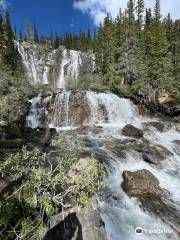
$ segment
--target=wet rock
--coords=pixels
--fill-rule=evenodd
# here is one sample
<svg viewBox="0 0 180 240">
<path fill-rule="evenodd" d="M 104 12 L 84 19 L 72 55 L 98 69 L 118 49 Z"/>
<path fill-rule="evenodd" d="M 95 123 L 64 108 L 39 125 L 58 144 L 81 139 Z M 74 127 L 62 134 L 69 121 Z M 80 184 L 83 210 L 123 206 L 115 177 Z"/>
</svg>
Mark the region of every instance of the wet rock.
<svg viewBox="0 0 180 240">
<path fill-rule="evenodd" d="M 165 129 L 165 125 L 163 123 L 159 122 L 148 122 L 144 123 L 145 130 L 146 129 L 148 129 L 152 127 L 157 129 L 158 131 L 163 132 Z"/>
<path fill-rule="evenodd" d="M 69 116 L 70 122 L 73 122 L 73 126 L 85 126 L 89 125 L 90 119 L 90 111 L 89 106 L 86 100 L 86 92 L 84 91 L 73 91 L 70 96 L 69 107 L 70 111 L 69 112 Z"/>
<path fill-rule="evenodd" d="M 44 240 L 107 240 L 107 236 L 105 231 L 104 224 L 100 216 L 99 212 L 95 209 L 91 203 L 83 208 L 75 208 L 70 211 L 64 212 L 63 213 L 53 217 L 51 217 L 49 226 L 51 230 L 49 230 L 44 238 Z"/>
<path fill-rule="evenodd" d="M 131 197 L 139 197 L 137 198 L 146 197 L 152 197 L 152 198 L 156 197 L 160 197 L 161 193 L 161 188 L 160 188 L 158 179 L 149 171 L 147 170 L 140 170 L 135 172 L 125 171 L 123 173 L 123 178 L 124 180 L 122 184 L 122 187 L 127 194 Z"/>
<path fill-rule="evenodd" d="M 150 143 L 149 142 L 145 140 L 144 142 L 139 143 L 135 143 L 134 146 L 132 146 L 137 152 L 141 153 L 144 160 L 152 164 L 159 164 L 168 157 L 172 157 L 173 155 L 173 153 L 164 147 L 160 145 L 150 145 Z"/>
<path fill-rule="evenodd" d="M 113 143 L 106 144 L 106 149 L 108 150 L 120 158 L 125 158 L 126 156 L 125 150 L 128 148 L 128 142 L 126 146 L 126 142 L 124 143 L 113 141 L 111 142 Z"/>
<path fill-rule="evenodd" d="M 177 145 L 180 145 L 180 140 L 176 140 L 173 142 Z"/>
<path fill-rule="evenodd" d="M 154 146 L 148 147 L 148 150 L 143 153 L 143 159 L 148 162 L 154 164 L 159 164 L 161 161 L 166 159 L 167 157 L 172 156 L 173 156 L 173 153 L 172 153 L 167 149 L 164 147 L 160 145 L 156 145 Z"/>
<path fill-rule="evenodd" d="M 122 134 L 126 136 L 132 137 L 139 138 L 143 137 L 143 132 L 142 130 L 137 128 L 130 124 L 126 125 L 122 130 Z"/>
<path fill-rule="evenodd" d="M 168 197 L 166 195 L 166 199 L 165 202 L 163 198 L 144 198 L 140 199 L 141 204 L 141 208 L 143 208 L 143 210 L 150 212 L 154 214 L 159 218 L 160 218 L 169 225 L 175 230 L 176 230 L 178 234 L 179 230 L 180 222 L 180 217 L 179 213 L 176 208 L 172 203 L 171 205 L 171 200 L 169 203 L 167 200 Z"/>
<path fill-rule="evenodd" d="M 89 133 L 95 134 L 99 134 L 103 132 L 103 128 L 100 126 L 83 126 L 77 129 L 76 130 L 77 133 L 87 135 Z"/>
</svg>

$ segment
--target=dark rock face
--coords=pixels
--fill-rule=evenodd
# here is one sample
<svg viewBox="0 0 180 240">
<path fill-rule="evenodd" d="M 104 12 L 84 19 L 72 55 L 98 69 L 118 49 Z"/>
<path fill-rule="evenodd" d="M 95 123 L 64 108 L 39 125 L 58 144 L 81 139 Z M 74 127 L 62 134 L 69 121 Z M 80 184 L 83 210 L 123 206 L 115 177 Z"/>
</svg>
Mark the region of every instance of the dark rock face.
<svg viewBox="0 0 180 240">
<path fill-rule="evenodd" d="M 122 184 L 122 187 L 127 194 L 131 197 L 152 197 L 152 198 L 156 197 L 160 197 L 161 193 L 161 189 L 159 185 L 159 182 L 153 174 L 147 170 L 140 170 L 136 172 L 124 171 L 123 174 L 123 178 L 124 180 Z"/>
<path fill-rule="evenodd" d="M 143 137 L 143 131 L 137 128 L 130 124 L 126 125 L 122 130 L 122 134 L 126 136 L 131 137 L 139 138 Z"/>
<path fill-rule="evenodd" d="M 44 240 L 73 240 L 71 239 L 78 240 L 82 240 L 82 227 L 80 222 L 76 215 L 76 213 L 72 213 L 70 214 L 56 226 L 49 231 L 44 238 Z"/>
<path fill-rule="evenodd" d="M 163 132 L 165 129 L 165 125 L 163 123 L 159 122 L 146 122 L 148 123 L 144 123 L 145 130 L 146 129 L 148 129 L 152 127 L 156 129 L 161 132 Z"/>
<path fill-rule="evenodd" d="M 92 204 L 90 204 L 85 207 L 81 209 L 74 209 L 74 213 L 67 213 L 69 212 L 63 213 L 66 215 L 65 216 L 64 220 L 62 214 L 60 214 L 51 218 L 50 223 L 50 230 L 49 230 L 44 238 L 44 240 L 107 240 L 107 238 L 106 233 L 104 228 L 104 224 L 99 214 L 95 209 L 94 211 Z"/>
</svg>

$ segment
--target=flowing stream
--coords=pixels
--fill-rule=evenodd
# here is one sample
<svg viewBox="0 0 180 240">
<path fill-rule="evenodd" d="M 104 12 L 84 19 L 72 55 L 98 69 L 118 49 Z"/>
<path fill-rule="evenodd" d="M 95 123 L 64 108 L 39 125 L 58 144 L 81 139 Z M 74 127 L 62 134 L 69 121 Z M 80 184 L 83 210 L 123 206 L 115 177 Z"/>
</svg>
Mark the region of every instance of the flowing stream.
<svg viewBox="0 0 180 240">
<path fill-rule="evenodd" d="M 109 240 L 135 240 L 139 239 L 148 240 L 174 240 L 179 239 L 180 222 L 176 215 L 180 210 L 180 149 L 179 145 L 180 141 L 180 135 L 176 128 L 167 122 L 163 123 L 165 127 L 162 132 L 152 126 L 146 128 L 145 125 L 151 122 L 159 122 L 159 119 L 146 117 L 140 115 L 137 107 L 129 100 L 121 98 L 109 92 L 104 92 L 100 93 L 88 91 L 67 91 L 65 90 L 55 95 L 54 99 L 50 97 L 43 100 L 40 95 L 31 100 L 31 108 L 27 120 L 28 127 L 35 128 L 40 127 L 42 113 L 47 116 L 47 124 L 51 127 L 56 128 L 61 131 L 65 128 L 77 128 L 82 126 L 86 126 L 88 130 L 86 133 L 81 132 L 80 136 L 92 143 L 86 150 L 96 154 L 107 163 L 108 169 L 108 177 L 106 181 L 106 189 L 98 194 L 97 199 L 97 204 L 102 216 L 108 236 Z M 129 198 L 123 190 L 121 186 L 123 179 L 122 175 L 123 171 L 135 171 L 143 169 L 149 170 L 159 181 L 161 189 L 164 189 L 167 194 L 165 200 L 166 206 L 171 209 L 171 218 L 143 209 L 137 198 Z M 60 88 L 65 88 L 65 84 L 67 80 L 65 77 L 65 67 L 68 63 L 67 71 L 67 75 L 76 80 L 79 72 L 79 67 L 82 63 L 79 53 L 74 51 L 68 52 L 64 49 L 63 58 L 60 67 L 60 73 L 58 83 Z M 137 151 L 132 147 L 138 144 L 148 144 L 153 146 L 161 145 L 173 154 L 167 155 L 163 161 L 156 165 L 151 164 L 143 160 L 141 152 Z M 144 139 L 136 139 L 122 135 L 122 129 L 126 124 L 131 124 L 143 130 L 144 135 Z M 36 69 L 32 60 L 31 56 L 27 56 L 23 49 L 19 44 L 19 52 L 20 50 L 25 65 L 32 73 L 33 82 L 38 79 Z M 138 235 L 134 232 L 137 227 L 141 227 L 144 231 L 143 235 Z M 51 110 L 49 113 L 46 107 L 49 102 L 51 106 Z M 128 144 L 133 146 L 129 148 L 123 148 L 123 146 Z M 47 83 L 47 77 L 44 77 L 44 83 Z M 47 70 L 44 76 L 47 76 Z"/>
</svg>

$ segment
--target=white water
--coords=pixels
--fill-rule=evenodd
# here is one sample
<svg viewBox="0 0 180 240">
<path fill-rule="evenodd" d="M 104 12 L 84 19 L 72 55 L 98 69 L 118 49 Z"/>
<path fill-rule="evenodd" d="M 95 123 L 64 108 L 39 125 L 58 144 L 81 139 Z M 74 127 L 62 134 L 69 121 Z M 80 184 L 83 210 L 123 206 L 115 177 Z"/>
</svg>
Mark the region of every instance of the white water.
<svg viewBox="0 0 180 240">
<path fill-rule="evenodd" d="M 21 45 L 19 41 L 16 42 L 18 50 L 18 51 L 20 54 L 23 61 L 23 63 L 26 69 L 26 73 L 28 74 L 29 79 L 31 79 L 33 85 L 34 84 L 40 82 L 36 67 L 37 65 L 37 63 L 36 63 L 34 58 L 33 55 L 29 54 L 23 46 L 24 45 Z"/>
<path fill-rule="evenodd" d="M 106 123 L 108 123 L 115 127 L 117 125 L 123 124 L 123 125 L 128 122 L 133 122 L 136 116 L 137 109 L 132 104 L 129 99 L 122 99 L 115 95 L 116 94 L 108 93 L 101 93 L 87 92 L 87 96 L 88 102 L 91 112 L 91 124 L 96 124 L 100 125 Z M 104 116 L 104 112 L 107 113 L 107 120 L 105 114 Z"/>
<path fill-rule="evenodd" d="M 58 82 L 58 88 L 65 89 L 66 83 L 68 83 L 68 81 L 76 81 L 79 75 L 80 67 L 82 63 L 81 55 L 79 51 L 69 50 L 69 51 L 65 49 L 62 53 L 62 60 L 60 68 L 60 74 Z"/>
<path fill-rule="evenodd" d="M 64 128 L 69 127 L 69 102 L 70 92 L 63 91 L 63 92 L 59 94 L 56 96 L 53 108 L 53 113 L 51 119 L 50 127 L 57 128 L 63 127 Z"/>
<path fill-rule="evenodd" d="M 29 101 L 31 104 L 31 106 L 29 114 L 26 118 L 27 127 L 34 129 L 38 127 L 39 127 L 40 123 L 41 114 L 42 112 L 42 108 L 40 107 L 42 98 L 41 97 L 40 93 L 38 96 L 33 98 L 34 99 L 29 100 Z"/>
<path fill-rule="evenodd" d="M 121 188 L 122 178 L 122 174 L 124 170 L 134 171 L 146 169 L 153 173 L 160 183 L 160 187 L 167 190 L 170 194 L 169 204 L 175 205 L 177 210 L 180 211 L 180 154 L 177 147 L 174 143 L 175 140 L 180 140 L 180 134 L 172 127 L 164 132 L 160 132 L 154 128 L 144 131 L 144 138 L 149 140 L 152 145 L 160 144 L 172 152 L 173 156 L 168 157 L 162 162 L 160 167 L 144 162 L 141 155 L 133 150 L 126 151 L 126 157 L 122 159 L 109 151 L 103 149 L 108 152 L 110 165 L 109 170 L 109 176 L 107 180 L 107 187 L 112 194 L 117 197 L 116 201 L 108 198 L 99 196 L 98 200 L 101 213 L 110 240 L 136 240 L 140 239 L 145 240 L 174 240 L 179 239 L 175 232 L 168 234 L 145 234 L 139 237 L 135 233 L 135 227 L 152 230 L 164 229 L 173 231 L 169 224 L 164 222 L 152 213 L 143 211 L 139 206 L 137 199 L 130 199 Z M 143 129 L 143 122 L 153 121 L 157 121 L 157 119 L 146 118 L 139 115 L 137 108 L 130 100 L 120 98 L 113 94 L 105 92 L 103 93 L 98 93 L 87 91 L 84 95 L 80 94 L 75 95 L 76 100 L 79 99 L 77 108 L 82 106 L 90 113 L 86 121 L 90 126 L 95 125 L 99 125 L 103 127 L 102 133 L 96 134 L 89 132 L 88 137 L 99 141 L 119 139 L 120 140 L 128 139 L 128 137 L 122 136 L 121 131 L 126 124 L 132 124 L 137 127 Z M 53 62 L 54 57 L 52 53 L 47 56 L 45 66 L 43 56 L 39 59 L 21 44 L 17 43 L 18 49 L 21 55 L 28 74 L 32 84 L 40 82 L 45 84 L 49 84 L 49 69 Z M 74 120 L 70 115 L 72 102 L 74 98 L 71 97 L 72 92 L 64 91 L 56 95 L 55 101 L 52 106 L 53 110 L 48 119 L 48 126 L 61 130 L 73 129 Z M 57 87 L 64 89 L 69 81 L 76 81 L 78 77 L 82 60 L 80 52 L 63 50 L 62 53 L 62 60 L 60 64 L 59 75 L 57 81 Z M 46 107 L 51 98 L 42 99 L 41 95 L 30 100 L 31 106 L 29 115 L 27 117 L 27 126 L 34 129 L 40 127 L 42 123 L 42 115 L 48 114 Z"/>
<path fill-rule="evenodd" d="M 180 140 L 180 134 L 176 131 L 174 127 L 170 127 L 164 132 L 160 132 L 154 128 L 144 131 L 144 137 L 149 140 L 151 145 L 155 145 L 160 144 L 172 152 L 174 156 L 170 156 L 163 160 L 160 167 L 144 162 L 140 153 L 138 153 L 132 150 L 126 151 L 126 158 L 121 158 L 104 149 L 109 155 L 109 161 L 111 166 L 109 169 L 109 176 L 107 180 L 107 186 L 112 195 L 116 196 L 117 200 L 112 200 L 105 196 L 104 199 L 101 195 L 98 199 L 98 203 L 103 220 L 108 234 L 109 240 L 136 240 L 140 239 L 145 240 L 177 240 L 179 239 L 176 233 L 168 222 L 164 223 L 162 219 L 159 218 L 152 213 L 146 212 L 141 209 L 138 202 L 135 198 L 130 199 L 121 188 L 121 184 L 123 180 L 122 176 L 123 170 L 134 171 L 145 169 L 149 170 L 159 181 L 161 189 L 165 189 L 169 192 L 170 196 L 167 203 L 176 207 L 177 211 L 180 211 L 180 155 L 177 151 L 177 147 L 174 143 L 175 140 Z M 121 99 L 115 95 L 110 93 L 96 93 L 88 91 L 82 95 L 77 93 L 76 97 L 86 104 L 90 111 L 89 113 L 90 119 L 89 125 L 99 125 L 103 126 L 103 131 L 95 135 L 90 132 L 88 136 L 96 140 L 100 141 L 117 139 L 121 140 L 129 138 L 121 135 L 121 131 L 124 126 L 130 123 L 142 129 L 143 129 L 143 122 L 153 121 L 158 120 L 143 117 L 138 114 L 138 109 L 134 106 L 130 100 L 125 99 Z M 71 92 L 63 91 L 56 96 L 51 117 L 50 127 L 54 127 L 58 129 L 65 130 L 69 129 L 73 127 L 73 120 L 69 118 L 72 103 Z M 26 118 L 32 128 L 36 127 L 40 124 L 39 121 L 42 109 L 37 110 L 37 104 L 41 102 L 41 96 L 31 100 L 32 105 L 30 115 Z M 136 236 L 135 231 L 136 227 L 140 227 L 149 230 L 164 230 L 169 231 L 169 234 L 155 234 L 145 233 L 141 236 Z"/>
<path fill-rule="evenodd" d="M 44 48 L 39 45 L 35 45 L 24 42 L 21 43 L 17 41 L 15 43 L 20 54 L 29 80 L 31 84 L 35 84 L 39 83 L 46 84 L 51 84 L 50 78 L 51 72 L 57 71 L 54 68 L 57 63 L 55 62 L 59 54 L 61 58 L 59 69 L 59 75 L 57 79 L 53 79 L 57 88 L 65 89 L 65 86 L 69 83 L 76 81 L 80 73 L 80 68 L 83 63 L 82 61 L 81 52 L 72 50 L 55 50 Z"/>
</svg>

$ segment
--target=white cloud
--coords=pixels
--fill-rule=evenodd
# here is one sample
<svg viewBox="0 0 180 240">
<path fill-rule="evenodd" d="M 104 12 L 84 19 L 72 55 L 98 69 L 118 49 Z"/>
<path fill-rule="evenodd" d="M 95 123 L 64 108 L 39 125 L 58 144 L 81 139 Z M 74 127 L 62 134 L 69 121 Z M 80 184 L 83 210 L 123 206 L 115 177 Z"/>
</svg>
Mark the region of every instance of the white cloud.
<svg viewBox="0 0 180 240">
<path fill-rule="evenodd" d="M 118 13 L 120 8 L 124 9 L 127 5 L 128 0 L 74 0 L 74 8 L 79 10 L 83 12 L 84 13 L 88 13 L 93 19 L 95 24 L 98 25 L 103 22 L 104 19 L 107 14 L 109 14 L 114 18 L 116 17 Z M 173 18 L 177 18 L 180 17 L 179 11 L 180 7 L 180 0 L 161 0 L 161 4 L 162 14 L 165 15 L 170 12 Z M 155 0 L 145 0 L 146 7 L 151 7 L 152 9 L 155 3 Z"/>
<path fill-rule="evenodd" d="M 0 0 L 0 8 L 1 10 L 5 10 L 7 7 L 7 1 L 5 0 Z"/>
</svg>

